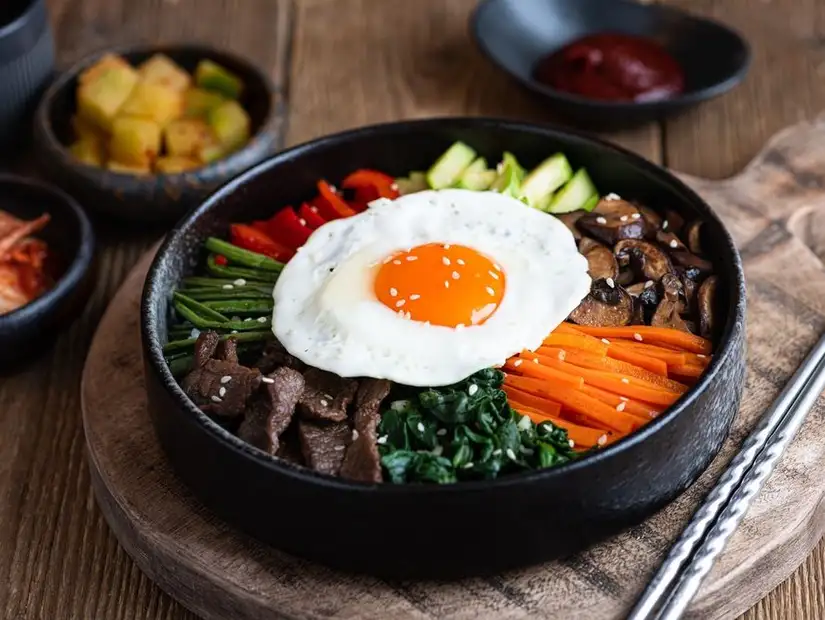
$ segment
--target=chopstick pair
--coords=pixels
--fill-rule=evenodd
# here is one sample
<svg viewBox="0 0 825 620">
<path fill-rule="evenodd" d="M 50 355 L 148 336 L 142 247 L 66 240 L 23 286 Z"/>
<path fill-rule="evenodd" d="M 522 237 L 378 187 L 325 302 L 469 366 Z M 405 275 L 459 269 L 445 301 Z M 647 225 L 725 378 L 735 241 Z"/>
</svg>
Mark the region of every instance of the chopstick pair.
<svg viewBox="0 0 825 620">
<path fill-rule="evenodd" d="M 819 396 L 825 389 L 825 335 L 817 343 L 763 416 L 692 518 L 629 615 L 628 620 L 675 620 L 683 614 L 730 537 L 736 529 L 758 493 L 801 426 Z"/>
</svg>

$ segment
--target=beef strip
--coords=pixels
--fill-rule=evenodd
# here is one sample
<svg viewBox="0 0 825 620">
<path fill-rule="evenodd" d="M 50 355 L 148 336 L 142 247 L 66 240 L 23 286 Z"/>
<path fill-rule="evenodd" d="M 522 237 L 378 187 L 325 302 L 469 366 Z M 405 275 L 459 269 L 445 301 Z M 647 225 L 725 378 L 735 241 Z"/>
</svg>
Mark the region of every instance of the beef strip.
<svg viewBox="0 0 825 620">
<path fill-rule="evenodd" d="M 234 338 L 230 338 L 220 341 L 216 350 L 215 357 L 218 359 L 234 363 L 239 363 L 237 348 L 237 342 Z"/>
<path fill-rule="evenodd" d="M 377 427 L 380 420 L 380 405 L 390 392 L 391 384 L 388 380 L 368 379 L 363 379 L 360 384 L 356 397 L 355 426 L 352 443 L 348 447 L 340 472 L 341 477 L 364 482 L 382 482 L 382 474 L 379 451 L 377 445 Z"/>
<path fill-rule="evenodd" d="M 259 370 L 246 368 L 233 361 L 212 358 L 221 343 L 218 334 L 211 332 L 201 332 L 195 345 L 194 368 L 181 382 L 181 387 L 193 402 L 204 412 L 219 418 L 234 418 L 243 414 L 248 401 L 261 382 L 261 374 Z M 229 346 L 222 346 L 221 354 L 226 356 L 234 346 L 233 340 Z"/>
<path fill-rule="evenodd" d="M 299 410 L 303 418 L 310 419 L 337 422 L 345 421 L 347 417 L 347 408 L 354 398 L 358 385 L 355 380 L 343 378 L 331 373 L 314 368 L 310 368 L 304 373 L 305 385 L 304 390 L 299 401 Z"/>
<path fill-rule="evenodd" d="M 264 388 L 248 409 L 244 420 L 240 426 L 238 436 L 245 441 L 272 455 L 277 453 L 279 445 L 279 438 L 289 425 L 293 417 L 296 405 L 304 387 L 304 378 L 299 372 L 282 366 L 262 379 Z"/>
<path fill-rule="evenodd" d="M 344 457 L 346 449 L 351 440 L 352 432 L 348 422 L 328 423 L 316 423 L 300 420 L 298 430 L 304 459 L 307 466 L 319 472 L 335 476 L 340 470 Z"/>
<path fill-rule="evenodd" d="M 279 447 L 276 456 L 281 459 L 288 462 L 303 466 L 305 463 L 301 449 L 301 443 L 298 435 L 297 424 L 292 424 L 279 439 Z"/>
<path fill-rule="evenodd" d="M 254 365 L 266 374 L 270 373 L 279 367 L 285 366 L 302 372 L 305 368 L 305 364 L 295 357 L 288 353 L 281 343 L 276 340 L 268 343 L 265 348 L 260 358 Z"/>
</svg>

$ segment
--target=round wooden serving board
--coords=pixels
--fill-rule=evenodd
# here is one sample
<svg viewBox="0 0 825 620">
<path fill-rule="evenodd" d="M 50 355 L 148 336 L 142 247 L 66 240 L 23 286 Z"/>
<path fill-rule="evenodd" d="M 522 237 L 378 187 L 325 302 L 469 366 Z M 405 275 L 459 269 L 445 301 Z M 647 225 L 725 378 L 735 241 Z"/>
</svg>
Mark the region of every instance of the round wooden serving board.
<svg viewBox="0 0 825 620">
<path fill-rule="evenodd" d="M 139 335 L 139 299 L 151 253 L 135 267 L 102 319 L 84 369 L 82 392 L 83 413 L 93 484 L 101 508 L 121 544 L 147 575 L 181 603 L 208 620 L 281 618 L 414 619 L 524 618 L 613 620 L 623 617 L 712 482 L 825 327 L 825 271 L 815 252 L 825 247 L 825 121 L 791 127 L 774 138 L 741 175 L 723 182 L 685 178 L 722 216 L 742 251 L 748 282 L 748 374 L 742 408 L 721 454 L 693 487 L 670 506 L 638 526 L 569 559 L 488 578 L 445 583 L 388 581 L 336 572 L 287 555 L 243 535 L 208 513 L 174 476 L 156 440 L 146 409 Z M 754 604 L 798 566 L 825 531 L 825 427 L 821 400 L 724 552 L 690 609 L 689 617 L 705 620 L 734 617 Z M 518 544 L 530 544 L 528 531 Z"/>
</svg>

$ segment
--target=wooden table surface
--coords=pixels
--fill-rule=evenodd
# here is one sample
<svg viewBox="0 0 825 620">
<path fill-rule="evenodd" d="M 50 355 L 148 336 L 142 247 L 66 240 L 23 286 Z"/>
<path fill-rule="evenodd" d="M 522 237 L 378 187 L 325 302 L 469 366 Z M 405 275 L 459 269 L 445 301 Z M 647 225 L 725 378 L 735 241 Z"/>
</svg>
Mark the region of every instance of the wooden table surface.
<svg viewBox="0 0 825 620">
<path fill-rule="evenodd" d="M 268 69 L 277 86 L 285 146 L 353 126 L 402 118 L 466 114 L 554 120 L 540 102 L 518 88 L 483 60 L 468 39 L 466 23 L 475 0 L 68 0 L 48 0 L 62 66 L 89 52 L 112 44 L 200 40 L 247 55 Z M 161 235 L 163 230 L 126 231 L 99 221 L 99 283 L 83 315 L 44 358 L 14 377 L 0 379 L 0 612 L 4 618 L 189 620 L 195 617 L 150 583 L 118 545 L 97 508 L 89 484 L 80 419 L 79 381 L 86 350 L 105 306 L 143 250 Z M 700 13 L 725 21 L 745 33 L 754 48 L 755 61 L 747 81 L 732 93 L 665 124 L 607 136 L 651 159 L 682 171 L 711 178 L 723 178 L 740 169 L 775 131 L 825 110 L 825 4 L 819 0 L 668 0 Z M 743 617 L 749 620 L 788 620 L 798 618 L 825 618 L 825 546 L 821 545 L 792 576 Z"/>
</svg>

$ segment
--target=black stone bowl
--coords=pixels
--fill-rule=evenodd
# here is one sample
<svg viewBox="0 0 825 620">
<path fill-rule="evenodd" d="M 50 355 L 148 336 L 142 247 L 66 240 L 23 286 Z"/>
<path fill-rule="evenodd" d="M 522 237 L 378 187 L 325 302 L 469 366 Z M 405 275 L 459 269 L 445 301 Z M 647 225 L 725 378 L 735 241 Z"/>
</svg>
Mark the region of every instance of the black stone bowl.
<svg viewBox="0 0 825 620">
<path fill-rule="evenodd" d="M 545 98 L 550 108 L 582 128 L 617 129 L 659 120 L 727 92 L 743 80 L 750 65 L 751 55 L 747 42 L 735 31 L 717 22 L 695 16 L 675 8 L 658 4 L 641 4 L 627 0 L 483 0 L 475 10 L 470 21 L 471 34 L 481 51 L 496 65 L 523 85 Z M 658 42 L 679 62 L 685 74 L 685 92 L 680 96 L 661 101 L 639 102 L 615 102 L 594 100 L 554 89 L 534 79 L 533 73 L 537 63 L 545 56 L 584 36 L 605 32 L 615 32 L 649 38 Z"/>
<path fill-rule="evenodd" d="M 54 256 L 58 279 L 53 287 L 37 299 L 17 310 L 0 316 L 0 373 L 15 372 L 51 345 L 59 331 L 69 324 L 82 310 L 93 285 L 95 239 L 92 227 L 86 215 L 73 199 L 58 190 L 37 182 L 8 175 L 0 175 L 0 209 L 26 220 L 30 220 L 48 212 L 52 218 L 45 228 L 34 235 L 46 241 Z"/>
<path fill-rule="evenodd" d="M 36 152 L 46 174 L 84 204 L 103 214 L 120 219 L 146 223 L 174 222 L 219 186 L 276 151 L 277 125 L 274 88 L 267 74 L 248 61 L 226 52 L 199 45 L 173 45 L 103 50 L 85 58 L 66 71 L 48 88 L 35 113 L 34 135 Z M 87 165 L 74 158 L 68 149 L 72 136 L 70 120 L 76 109 L 75 96 L 78 75 L 107 52 L 119 53 L 135 66 L 156 53 L 164 53 L 191 73 L 201 59 L 210 59 L 226 67 L 240 77 L 246 85 L 240 101 L 250 115 L 252 138 L 246 146 L 229 156 L 204 167 L 179 174 L 140 176 L 117 173 Z"/>
<path fill-rule="evenodd" d="M 739 405 L 745 369 L 744 346 L 745 290 L 741 261 L 732 240 L 715 213 L 700 197 L 662 168 L 616 146 L 561 129 L 493 119 L 449 118 L 392 123 L 359 129 L 327 137 L 286 150 L 224 186 L 178 224 L 163 243 L 148 274 L 142 300 L 142 341 L 150 412 L 158 437 L 175 470 L 202 502 L 227 521 L 285 551 L 345 569 L 399 577 L 446 577 L 492 572 L 562 556 L 639 521 L 675 498 L 699 476 L 720 448 Z M 316 179 L 338 180 L 358 167 L 373 167 L 398 176 L 426 168 L 455 140 L 466 141 L 492 162 L 509 150 L 530 168 L 552 153 L 563 151 L 575 167 L 585 165 L 600 190 L 676 210 L 689 219 L 703 218 L 721 286 L 720 314 L 725 326 L 706 374 L 671 409 L 638 432 L 584 459 L 558 468 L 476 482 L 439 486 L 352 483 L 286 464 L 250 447 L 209 419 L 184 394 L 163 362 L 162 347 L 166 341 L 171 292 L 202 258 L 202 243 L 208 235 L 227 235 L 228 223 L 268 216 L 279 205 L 298 204 L 314 195 Z"/>
</svg>

